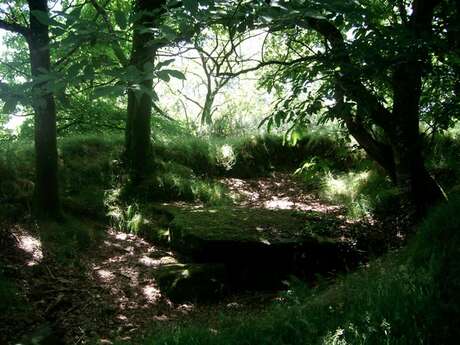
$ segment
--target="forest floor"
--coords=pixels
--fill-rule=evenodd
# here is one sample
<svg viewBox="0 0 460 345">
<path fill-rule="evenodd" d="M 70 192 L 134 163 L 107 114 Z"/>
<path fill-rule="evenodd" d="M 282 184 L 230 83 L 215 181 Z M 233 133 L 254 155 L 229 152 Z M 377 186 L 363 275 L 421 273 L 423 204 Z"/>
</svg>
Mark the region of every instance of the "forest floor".
<svg viewBox="0 0 460 345">
<path fill-rule="evenodd" d="M 0 342 L 15 339 L 26 330 L 39 337 L 54 336 L 56 340 L 48 340 L 49 344 L 86 344 L 90 339 L 101 338 L 101 344 L 111 344 L 114 339 L 129 339 L 137 337 L 148 329 L 169 326 L 192 319 L 196 320 L 202 318 L 208 324 L 222 312 L 228 311 L 245 313 L 263 310 L 270 302 L 278 298 L 276 291 L 249 291 L 229 296 L 214 304 L 174 303 L 163 295 L 155 281 L 153 272 L 163 265 L 178 262 L 178 255 L 167 248 L 150 243 L 133 234 L 120 232 L 88 220 L 88 226 L 104 228 L 105 235 L 98 245 L 79 259 L 78 264 L 69 267 L 61 265 L 51 258 L 44 257 L 33 225 L 15 225 L 11 228 L 17 246 L 4 255 L 8 273 L 17 277 L 30 310 L 18 310 L 17 315 L 0 315 Z M 306 189 L 302 182 L 288 174 L 278 173 L 268 177 L 246 179 L 226 178 L 221 180 L 230 190 L 238 206 L 247 208 L 288 209 L 299 211 L 314 211 L 337 219 L 344 234 L 356 233 L 356 223 L 347 220 L 341 207 L 320 200 Z M 374 222 L 359 225 L 359 230 L 374 234 L 372 241 L 385 241 L 380 237 L 379 225 Z"/>
</svg>

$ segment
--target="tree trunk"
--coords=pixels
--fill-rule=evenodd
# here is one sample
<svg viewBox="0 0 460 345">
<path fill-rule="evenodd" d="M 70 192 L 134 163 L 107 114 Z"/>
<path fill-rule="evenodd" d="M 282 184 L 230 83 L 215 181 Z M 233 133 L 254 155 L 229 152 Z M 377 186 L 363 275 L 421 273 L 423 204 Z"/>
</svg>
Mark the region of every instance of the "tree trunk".
<svg viewBox="0 0 460 345">
<path fill-rule="evenodd" d="M 135 16 L 137 16 L 134 26 L 132 49 L 130 61 L 130 65 L 135 67 L 141 73 L 141 79 L 135 84 L 130 86 L 128 93 L 127 122 L 125 135 L 126 155 L 127 162 L 130 170 L 132 181 L 135 184 L 139 183 L 148 173 L 150 165 L 151 144 L 150 140 L 151 130 L 152 97 L 151 93 L 153 86 L 153 63 L 158 47 L 152 42 L 154 38 L 153 32 L 146 29 L 153 29 L 155 25 L 155 17 L 160 14 L 160 10 L 166 1 L 160 1 L 136 0 L 135 5 Z"/>
<path fill-rule="evenodd" d="M 344 105 L 346 90 L 343 88 L 339 78 L 337 77 L 334 96 L 336 101 L 335 110 L 337 115 L 344 123 L 349 133 L 358 143 L 368 156 L 383 168 L 387 173 L 393 182 L 396 183 L 396 174 L 393 154 L 391 146 L 383 143 L 375 139 L 362 122 L 361 112 L 359 104 L 355 116 L 353 116 L 351 110 L 346 108 Z"/>
<path fill-rule="evenodd" d="M 351 133 L 375 161 L 382 165 L 398 186 L 410 199 L 420 215 L 424 215 L 429 207 L 445 199 L 444 193 L 428 172 L 425 166 L 422 152 L 421 137 L 419 131 L 419 107 L 424 63 L 429 63 L 428 54 L 425 47 L 410 48 L 396 66 L 393 71 L 393 107 L 392 111 L 387 110 L 374 95 L 362 82 L 359 77 L 359 70 L 351 61 L 342 35 L 338 29 L 325 19 L 321 19 L 309 17 L 306 21 L 307 26 L 318 32 L 329 42 L 341 68 L 341 73 L 336 80 L 338 85 L 342 90 L 338 94 L 343 93 L 357 103 L 358 107 L 377 125 L 383 130 L 391 147 L 390 151 L 374 139 L 362 124 L 346 114 L 343 119 Z M 411 20 L 406 28 L 408 34 L 412 35 L 414 41 L 430 36 L 434 8 L 440 0 L 414 0 Z M 393 159 L 393 163 L 389 163 L 389 159 Z"/>
<path fill-rule="evenodd" d="M 38 20 L 33 11 L 39 11 L 48 14 L 47 0 L 28 0 L 30 12 L 30 36 L 28 41 L 29 45 L 32 79 L 33 77 L 34 84 L 32 90 L 32 96 L 33 106 L 35 113 L 35 138 L 36 172 L 35 197 L 35 204 L 37 216 L 41 218 L 56 218 L 60 217 L 60 206 L 58 190 L 57 140 L 56 137 L 56 109 L 53 95 L 49 88 L 49 84 L 41 79 L 51 71 L 48 25 L 44 24 Z"/>
<path fill-rule="evenodd" d="M 396 180 L 399 187 L 409 195 L 419 214 L 425 214 L 429 207 L 445 199 L 444 193 L 436 182 L 430 175 L 425 166 L 422 150 L 422 145 L 419 127 L 420 99 L 422 87 L 422 76 L 428 60 L 428 54 L 425 48 L 419 48 L 406 53 L 405 60 L 397 64 L 393 72 L 393 107 L 391 121 L 394 125 L 393 129 L 387 133 L 390 139 L 395 160 Z M 429 36 L 431 32 L 431 24 L 433 15 L 434 3 L 422 0 L 415 0 L 414 8 L 408 28 L 414 40 L 419 39 L 424 35 Z"/>
</svg>

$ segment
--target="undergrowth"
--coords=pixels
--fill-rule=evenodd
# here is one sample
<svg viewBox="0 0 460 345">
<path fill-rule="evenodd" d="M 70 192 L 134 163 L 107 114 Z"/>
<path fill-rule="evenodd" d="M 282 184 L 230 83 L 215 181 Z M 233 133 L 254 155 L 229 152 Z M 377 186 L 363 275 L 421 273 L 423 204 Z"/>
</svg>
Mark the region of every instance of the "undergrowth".
<svg viewBox="0 0 460 345">
<path fill-rule="evenodd" d="M 460 179 L 460 134 L 453 132 L 455 133 L 448 133 L 445 135 L 438 135 L 431 142 L 427 151 L 427 164 L 430 170 L 447 193 L 460 191 L 460 186 L 458 182 Z"/>
</svg>

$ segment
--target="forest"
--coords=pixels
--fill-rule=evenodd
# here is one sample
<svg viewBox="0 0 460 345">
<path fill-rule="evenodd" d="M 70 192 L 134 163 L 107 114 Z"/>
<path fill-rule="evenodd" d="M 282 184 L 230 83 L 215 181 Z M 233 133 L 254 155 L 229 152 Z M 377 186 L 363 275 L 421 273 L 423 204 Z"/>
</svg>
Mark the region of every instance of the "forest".
<svg viewBox="0 0 460 345">
<path fill-rule="evenodd" d="M 460 32 L 460 0 L 0 0 L 0 345 L 67 345 L 88 344 L 143 345 L 216 344 L 235 345 L 458 344 L 460 340 Z"/>
</svg>

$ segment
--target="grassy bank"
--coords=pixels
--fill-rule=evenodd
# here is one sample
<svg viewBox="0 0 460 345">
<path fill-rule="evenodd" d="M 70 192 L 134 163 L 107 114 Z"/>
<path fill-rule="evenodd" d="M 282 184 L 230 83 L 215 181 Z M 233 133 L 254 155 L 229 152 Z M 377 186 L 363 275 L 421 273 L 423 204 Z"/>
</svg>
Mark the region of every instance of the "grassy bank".
<svg viewBox="0 0 460 345">
<path fill-rule="evenodd" d="M 247 177 L 267 174 L 275 170 L 292 170 L 309 157 L 318 156 L 343 169 L 347 166 L 351 166 L 353 159 L 349 152 L 332 138 L 312 134 L 305 137 L 294 146 L 285 144 L 282 137 L 270 135 L 233 138 L 203 138 L 187 136 L 157 139 L 152 142 L 153 151 L 151 164 L 153 168 L 152 174 L 138 191 L 140 198 L 151 201 L 170 201 L 174 200 L 197 201 L 214 204 L 226 203 L 226 189 L 213 179 L 223 176 Z M 126 186 L 128 181 L 120 163 L 123 146 L 123 137 L 116 135 L 96 136 L 85 135 L 64 138 L 59 141 L 59 180 L 64 207 L 72 213 L 100 217 L 104 216 L 104 203 L 107 199 L 106 190 Z M 14 219 L 30 212 L 32 205 L 34 173 L 34 156 L 32 143 L 28 141 L 16 141 L 3 145 L 0 149 L 0 202 L 8 206 L 1 211 L 3 215 Z"/>
</svg>

